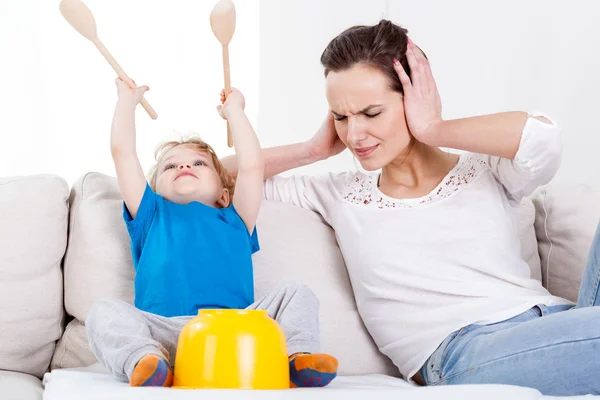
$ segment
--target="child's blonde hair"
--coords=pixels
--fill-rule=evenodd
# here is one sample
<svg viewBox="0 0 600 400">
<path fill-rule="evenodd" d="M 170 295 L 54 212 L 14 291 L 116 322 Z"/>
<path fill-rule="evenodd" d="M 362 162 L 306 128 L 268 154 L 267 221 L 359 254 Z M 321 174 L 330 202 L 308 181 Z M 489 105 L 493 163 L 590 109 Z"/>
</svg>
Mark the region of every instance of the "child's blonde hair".
<svg viewBox="0 0 600 400">
<path fill-rule="evenodd" d="M 209 154 L 211 157 L 216 170 L 219 175 L 224 188 L 228 189 L 230 200 L 233 196 L 235 184 L 234 179 L 223 165 L 212 147 L 197 136 L 191 136 L 180 140 L 168 141 L 158 145 L 155 152 L 155 157 L 156 163 L 151 169 L 148 175 L 149 183 L 150 187 L 155 191 L 158 172 L 157 168 L 160 161 L 169 150 L 182 145 L 189 146 L 198 151 L 203 151 Z"/>
</svg>

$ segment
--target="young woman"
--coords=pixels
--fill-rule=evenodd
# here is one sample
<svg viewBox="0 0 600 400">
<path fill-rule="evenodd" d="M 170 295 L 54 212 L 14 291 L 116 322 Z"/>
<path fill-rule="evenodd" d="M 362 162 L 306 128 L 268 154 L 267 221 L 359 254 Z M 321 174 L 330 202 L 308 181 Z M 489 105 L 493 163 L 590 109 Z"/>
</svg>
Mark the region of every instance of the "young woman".
<svg viewBox="0 0 600 400">
<path fill-rule="evenodd" d="M 517 211 L 520 200 L 551 180 L 559 167 L 561 154 L 560 129 L 549 119 L 538 113 L 511 112 L 454 120 L 442 120 L 440 99 L 427 58 L 409 39 L 406 30 L 386 20 L 374 26 L 356 26 L 345 31 L 331 41 L 320 58 L 325 70 L 329 116 L 314 137 L 307 142 L 263 150 L 266 171 L 265 198 L 287 202 L 319 212 L 334 229 L 349 272 L 359 312 L 380 350 L 391 358 L 403 376 L 424 385 L 495 383 L 533 387 L 548 395 L 600 394 L 600 313 L 598 289 L 600 278 L 600 233 L 594 239 L 577 306 L 550 294 L 531 274 L 521 255 L 517 227 Z M 347 148 L 357 157 L 366 173 L 353 171 L 317 177 L 300 176 L 278 177 L 279 173 L 333 156 Z M 235 175 L 235 159 L 227 158 L 224 165 Z M 439 147 L 463 150 L 460 156 L 442 151 Z"/>
</svg>

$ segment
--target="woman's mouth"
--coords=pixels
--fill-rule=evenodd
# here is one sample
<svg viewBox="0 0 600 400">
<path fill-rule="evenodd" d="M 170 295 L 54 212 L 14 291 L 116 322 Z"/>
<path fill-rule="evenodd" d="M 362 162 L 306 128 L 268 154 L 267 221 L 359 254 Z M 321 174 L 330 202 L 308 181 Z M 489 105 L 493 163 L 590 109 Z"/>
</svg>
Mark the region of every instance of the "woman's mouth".
<svg viewBox="0 0 600 400">
<path fill-rule="evenodd" d="M 357 156 L 362 158 L 368 156 L 376 150 L 379 145 L 375 145 L 375 146 L 359 148 L 356 148 L 354 149 Z"/>
</svg>

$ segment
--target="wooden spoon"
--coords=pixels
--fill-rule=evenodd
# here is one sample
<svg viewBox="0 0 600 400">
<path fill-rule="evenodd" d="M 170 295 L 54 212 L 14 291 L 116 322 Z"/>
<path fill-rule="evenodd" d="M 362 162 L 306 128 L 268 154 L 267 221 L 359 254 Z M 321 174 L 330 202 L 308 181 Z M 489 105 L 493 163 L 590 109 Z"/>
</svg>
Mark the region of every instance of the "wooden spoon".
<svg viewBox="0 0 600 400">
<path fill-rule="evenodd" d="M 234 34 L 236 21 L 236 13 L 234 3 L 230 0 L 220 0 L 213 8 L 210 15 L 210 22 L 213 33 L 222 45 L 223 65 L 224 70 L 225 94 L 228 95 L 231 91 L 229 57 L 229 53 L 228 46 Z M 230 126 L 227 122 L 227 139 L 228 147 L 232 147 L 233 143 Z"/>
<path fill-rule="evenodd" d="M 83 36 L 94 44 L 119 76 L 130 88 L 135 89 L 136 85 L 128 76 L 102 43 L 97 36 L 97 29 L 95 20 L 89 8 L 80 0 L 62 0 L 59 7 L 61 13 L 68 23 Z M 143 97 L 140 103 L 152 119 L 157 119 L 157 113 Z"/>
</svg>

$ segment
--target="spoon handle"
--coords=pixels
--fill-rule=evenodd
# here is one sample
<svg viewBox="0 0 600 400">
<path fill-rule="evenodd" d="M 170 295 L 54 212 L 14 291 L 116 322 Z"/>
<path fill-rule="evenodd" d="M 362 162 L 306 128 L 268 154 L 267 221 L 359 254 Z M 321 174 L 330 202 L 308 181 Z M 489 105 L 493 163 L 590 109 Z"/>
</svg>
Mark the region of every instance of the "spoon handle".
<svg viewBox="0 0 600 400">
<path fill-rule="evenodd" d="M 122 68 L 117 62 L 107 49 L 98 38 L 94 38 L 93 42 L 100 52 L 105 58 L 117 74 L 130 88 L 134 89 L 137 87 L 132 80 L 128 76 Z M 157 119 L 157 114 L 155 111 L 143 97 L 140 103 L 152 119 Z"/>
<path fill-rule="evenodd" d="M 228 45 L 223 43 L 222 47 L 223 61 L 224 74 L 225 92 L 227 96 L 231 91 L 230 73 L 229 54 Z M 230 125 L 228 121 L 227 124 L 227 144 L 229 148 L 233 147 L 233 142 Z"/>
</svg>

